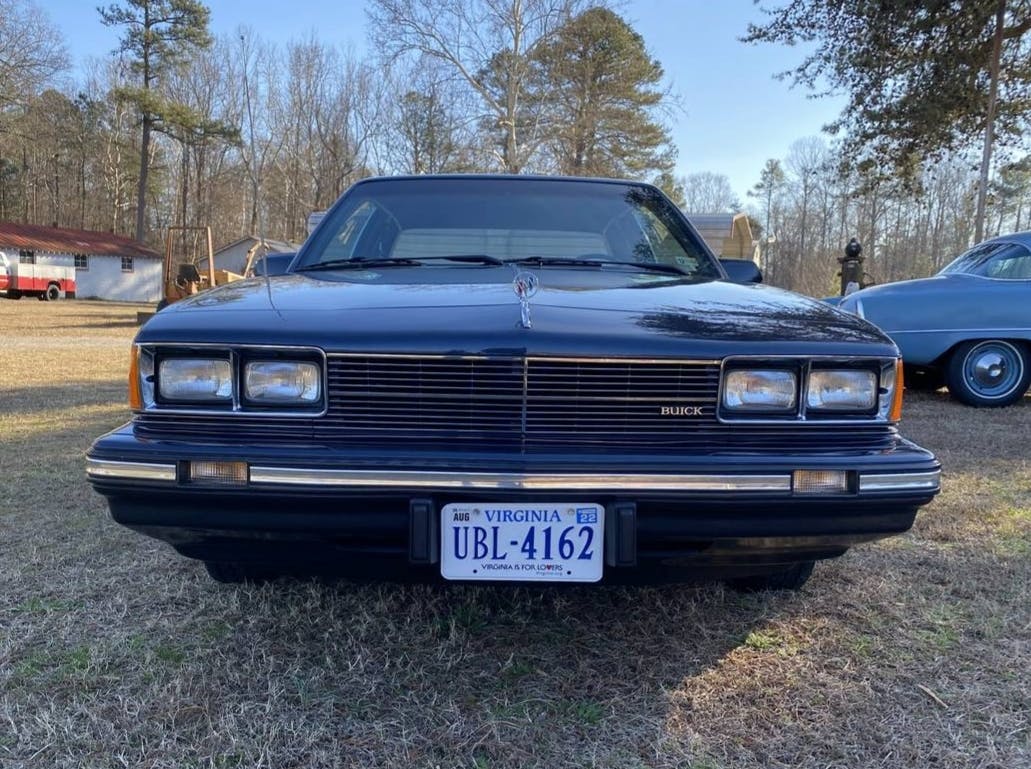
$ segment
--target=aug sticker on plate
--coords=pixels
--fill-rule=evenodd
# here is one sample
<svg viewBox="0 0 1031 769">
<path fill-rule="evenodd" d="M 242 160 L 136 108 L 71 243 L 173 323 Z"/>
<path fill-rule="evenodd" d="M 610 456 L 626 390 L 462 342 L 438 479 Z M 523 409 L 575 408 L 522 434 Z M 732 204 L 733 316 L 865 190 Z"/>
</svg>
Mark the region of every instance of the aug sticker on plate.
<svg viewBox="0 0 1031 769">
<path fill-rule="evenodd" d="M 569 582 L 596 582 L 602 577 L 604 552 L 604 508 L 596 503 L 468 503 L 448 504 L 441 510 L 441 574 L 450 580 Z"/>
</svg>

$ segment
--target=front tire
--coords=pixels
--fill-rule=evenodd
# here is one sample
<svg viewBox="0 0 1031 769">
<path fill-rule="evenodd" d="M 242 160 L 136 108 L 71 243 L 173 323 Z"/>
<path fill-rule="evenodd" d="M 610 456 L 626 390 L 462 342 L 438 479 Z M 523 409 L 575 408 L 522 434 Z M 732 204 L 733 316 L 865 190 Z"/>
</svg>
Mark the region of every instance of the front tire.
<svg viewBox="0 0 1031 769">
<path fill-rule="evenodd" d="M 814 569 L 815 561 L 806 561 L 793 564 L 789 567 L 769 574 L 731 579 L 725 583 L 735 591 L 749 593 L 770 590 L 777 590 L 798 591 L 808 581 Z"/>
<path fill-rule="evenodd" d="M 49 284 L 46 290 L 45 295 L 45 299 L 48 301 L 55 301 L 59 300 L 60 296 L 60 289 L 58 285 L 54 284 Z"/>
<path fill-rule="evenodd" d="M 936 369 L 918 368 L 912 368 L 906 365 L 904 373 L 904 386 L 908 389 L 921 392 L 935 392 L 946 385 L 944 373 Z"/>
<path fill-rule="evenodd" d="M 1010 405 L 1021 399 L 1031 383 L 1031 354 L 1026 347 L 1002 340 L 983 340 L 964 343 L 958 346 L 950 359 L 946 374 L 948 387 L 951 395 L 964 404 L 976 407 L 1002 407 Z"/>
</svg>

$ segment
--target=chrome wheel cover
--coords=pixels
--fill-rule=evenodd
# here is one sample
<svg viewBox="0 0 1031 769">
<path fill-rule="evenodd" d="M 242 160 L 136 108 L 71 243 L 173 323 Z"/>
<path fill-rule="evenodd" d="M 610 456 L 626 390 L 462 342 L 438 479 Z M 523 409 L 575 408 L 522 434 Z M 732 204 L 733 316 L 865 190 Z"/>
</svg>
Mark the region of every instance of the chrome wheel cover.
<svg viewBox="0 0 1031 769">
<path fill-rule="evenodd" d="M 964 381 L 973 393 L 984 399 L 1000 399 L 1011 395 L 1023 380 L 1025 363 L 1020 351 L 1008 342 L 1000 341 L 987 341 L 977 345 L 968 352 L 963 363 L 963 371 Z"/>
</svg>

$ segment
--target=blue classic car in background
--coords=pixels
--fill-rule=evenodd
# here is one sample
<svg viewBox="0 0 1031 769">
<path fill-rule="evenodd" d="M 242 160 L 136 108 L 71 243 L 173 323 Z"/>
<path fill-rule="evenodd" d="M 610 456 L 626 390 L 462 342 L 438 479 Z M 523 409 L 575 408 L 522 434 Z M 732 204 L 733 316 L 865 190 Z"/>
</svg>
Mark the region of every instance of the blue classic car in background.
<svg viewBox="0 0 1031 769">
<path fill-rule="evenodd" d="M 214 579 L 233 581 L 298 570 L 469 581 L 580 582 L 722 577 L 741 587 L 798 588 L 819 559 L 840 556 L 849 546 L 905 531 L 940 488 L 936 457 L 900 436 L 899 350 L 881 331 L 859 318 L 797 294 L 755 284 L 756 265 L 718 262 L 680 211 L 654 186 L 619 181 L 493 176 L 366 179 L 353 186 L 328 213 L 282 275 L 237 281 L 176 303 L 151 318 L 135 339 L 129 378 L 132 421 L 93 443 L 86 473 L 117 521 L 204 562 Z"/>
<path fill-rule="evenodd" d="M 907 385 L 916 389 L 936 389 L 946 384 L 952 396 L 971 406 L 992 407 L 1011 405 L 1023 397 L 1031 383 L 1031 233 L 1024 232 L 984 241 L 958 257 L 934 277 L 869 287 L 842 298 L 837 306 L 875 323 L 893 339 L 902 353 Z"/>
</svg>

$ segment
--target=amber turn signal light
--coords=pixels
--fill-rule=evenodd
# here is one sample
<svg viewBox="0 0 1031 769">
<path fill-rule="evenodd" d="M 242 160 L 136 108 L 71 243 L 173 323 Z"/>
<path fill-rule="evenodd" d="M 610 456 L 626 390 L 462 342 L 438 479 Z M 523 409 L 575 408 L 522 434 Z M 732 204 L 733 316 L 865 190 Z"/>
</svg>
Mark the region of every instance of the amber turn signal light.
<svg viewBox="0 0 1031 769">
<path fill-rule="evenodd" d="M 136 345 L 132 345 L 130 352 L 130 360 L 128 386 L 128 393 L 129 405 L 132 410 L 142 410 L 142 399 L 140 390 L 139 371 L 139 349 Z"/>
<path fill-rule="evenodd" d="M 897 360 L 895 371 L 895 387 L 891 407 L 889 413 L 889 421 L 894 422 L 900 422 L 902 413 L 904 386 L 903 366 L 901 360 Z"/>
</svg>

